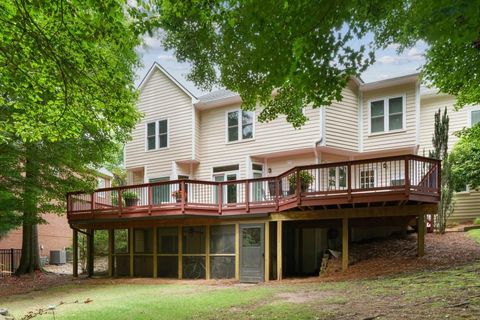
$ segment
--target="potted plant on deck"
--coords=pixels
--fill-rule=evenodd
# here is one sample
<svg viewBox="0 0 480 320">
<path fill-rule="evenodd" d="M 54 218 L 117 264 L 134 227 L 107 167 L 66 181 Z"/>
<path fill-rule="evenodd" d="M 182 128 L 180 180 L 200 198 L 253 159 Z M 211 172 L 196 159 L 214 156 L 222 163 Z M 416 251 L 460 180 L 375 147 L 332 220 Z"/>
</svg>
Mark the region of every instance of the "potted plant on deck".
<svg viewBox="0 0 480 320">
<path fill-rule="evenodd" d="M 186 203 L 187 199 L 187 192 L 183 190 L 177 190 L 173 192 L 172 191 L 172 196 L 176 198 L 176 202 L 178 203 L 181 202 L 182 198 L 184 198 Z"/>
<path fill-rule="evenodd" d="M 299 174 L 300 180 L 300 184 L 301 192 L 306 192 L 311 183 L 313 182 L 314 178 L 308 171 L 300 171 Z M 289 181 L 290 193 L 291 194 L 295 193 L 295 191 L 297 187 L 297 173 L 296 173 L 289 176 L 288 181 Z"/>
<path fill-rule="evenodd" d="M 122 193 L 122 196 L 125 202 L 125 205 L 126 207 L 137 206 L 139 199 L 137 194 L 131 191 L 126 191 Z"/>
</svg>

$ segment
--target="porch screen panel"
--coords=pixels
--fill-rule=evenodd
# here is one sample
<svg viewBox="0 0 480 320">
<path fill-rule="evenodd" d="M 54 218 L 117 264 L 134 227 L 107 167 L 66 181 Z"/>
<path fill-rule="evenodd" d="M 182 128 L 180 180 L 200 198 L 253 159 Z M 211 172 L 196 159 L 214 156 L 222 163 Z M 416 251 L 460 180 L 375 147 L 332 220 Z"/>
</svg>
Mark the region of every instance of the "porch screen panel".
<svg viewBox="0 0 480 320">
<path fill-rule="evenodd" d="M 205 278 L 205 274 L 206 270 L 205 266 L 206 252 L 206 228 L 203 226 L 182 227 L 182 247 L 183 251 L 182 258 L 182 268 L 183 278 L 188 279 L 196 279 Z"/>
<path fill-rule="evenodd" d="M 157 235 L 157 246 L 158 250 L 157 267 L 157 276 L 165 278 L 178 278 L 178 227 L 162 227 L 158 228 Z"/>
<path fill-rule="evenodd" d="M 221 225 L 219 226 L 210 226 L 210 277 L 214 279 L 227 279 L 235 277 L 235 225 Z"/>
<path fill-rule="evenodd" d="M 129 229 L 114 229 L 113 234 L 114 237 L 113 242 L 113 274 L 116 276 L 130 276 L 130 268 L 129 243 Z"/>
<path fill-rule="evenodd" d="M 134 247 L 134 277 L 153 277 L 153 228 L 135 228 L 133 237 Z"/>
</svg>

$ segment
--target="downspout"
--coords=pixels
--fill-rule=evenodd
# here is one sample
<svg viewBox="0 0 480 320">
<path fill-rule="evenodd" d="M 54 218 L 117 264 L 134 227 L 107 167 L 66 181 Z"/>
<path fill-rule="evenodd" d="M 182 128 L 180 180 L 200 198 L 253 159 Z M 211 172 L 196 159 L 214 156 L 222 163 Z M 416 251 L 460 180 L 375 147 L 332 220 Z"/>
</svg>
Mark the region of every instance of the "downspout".
<svg viewBox="0 0 480 320">
<path fill-rule="evenodd" d="M 319 159 L 318 146 L 319 146 L 323 143 L 324 137 L 323 130 L 324 132 L 324 115 L 323 108 L 324 108 L 323 105 L 320 109 L 319 115 L 320 131 L 319 140 L 315 141 L 314 142 L 314 151 L 316 162 L 316 164 L 319 164 Z"/>
</svg>

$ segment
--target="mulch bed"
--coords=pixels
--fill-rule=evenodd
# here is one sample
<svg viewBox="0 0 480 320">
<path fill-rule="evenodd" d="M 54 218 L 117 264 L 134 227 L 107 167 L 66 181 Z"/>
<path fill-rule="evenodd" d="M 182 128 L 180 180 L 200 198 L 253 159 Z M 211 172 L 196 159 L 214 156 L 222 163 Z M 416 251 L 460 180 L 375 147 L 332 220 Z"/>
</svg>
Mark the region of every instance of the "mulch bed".
<svg viewBox="0 0 480 320">
<path fill-rule="evenodd" d="M 326 273 L 320 277 L 315 277 L 299 279 L 287 279 L 281 282 L 272 281 L 266 284 L 271 285 L 284 283 L 349 280 L 371 278 L 395 274 L 408 271 L 435 270 L 444 269 L 467 264 L 480 260 L 480 246 L 463 232 L 448 232 L 444 235 L 432 234 L 426 234 L 426 240 L 425 257 L 416 258 L 416 234 L 410 235 L 403 239 L 388 239 L 359 244 L 354 244 L 350 246 L 351 264 L 347 272 L 341 272 L 341 261 L 333 259 L 329 261 Z M 158 279 L 132 279 L 128 278 L 118 279 L 88 279 L 80 277 L 75 279 L 70 275 L 50 273 L 40 273 L 33 275 L 27 275 L 20 277 L 14 277 L 0 278 L 0 297 L 40 290 L 51 287 L 69 284 L 118 284 L 122 283 L 133 284 L 194 284 L 219 286 L 238 284 L 233 280 L 180 280 Z"/>
</svg>

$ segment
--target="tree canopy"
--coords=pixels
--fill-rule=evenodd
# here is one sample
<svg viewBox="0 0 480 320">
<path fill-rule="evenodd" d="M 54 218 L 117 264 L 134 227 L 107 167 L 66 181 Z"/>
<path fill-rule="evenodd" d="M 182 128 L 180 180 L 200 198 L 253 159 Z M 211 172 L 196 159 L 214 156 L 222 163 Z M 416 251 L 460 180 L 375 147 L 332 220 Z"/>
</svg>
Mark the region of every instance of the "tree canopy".
<svg viewBox="0 0 480 320">
<path fill-rule="evenodd" d="M 425 41 L 428 45 L 423 73 L 424 79 L 444 92 L 458 96 L 458 106 L 480 102 L 480 89 L 477 84 L 480 74 L 479 40 L 480 20 L 480 1 L 418 0 L 387 1 L 371 0 L 278 1 L 274 0 L 255 1 L 191 0 L 144 0 L 145 7 L 153 13 L 149 15 L 149 28 L 160 27 L 165 33 L 163 43 L 167 49 L 174 49 L 177 59 L 191 63 L 192 67 L 189 78 L 203 89 L 218 85 L 239 93 L 244 101 L 243 108 L 254 109 L 259 101 L 262 108 L 259 120 L 270 120 L 282 114 L 297 128 L 306 120 L 300 109 L 306 105 L 319 107 L 341 99 L 341 92 L 351 76 L 358 76 L 374 62 L 373 50 L 393 44 L 399 44 L 399 52 L 413 45 L 418 41 Z M 370 34 L 374 35 L 369 47 L 355 44 L 355 39 L 366 39 Z"/>
<path fill-rule="evenodd" d="M 31 272 L 39 267 L 37 231 L 36 225 L 42 222 L 42 213 L 65 213 L 65 192 L 79 190 L 90 190 L 96 186 L 95 170 L 104 163 L 114 161 L 119 147 L 129 139 L 130 133 L 141 116 L 135 109 L 137 94 L 134 84 L 135 69 L 139 64 L 136 48 L 140 43 L 140 35 L 136 25 L 136 19 L 128 14 L 129 9 L 124 1 L 117 0 L 95 1 L 61 0 L 52 2 L 13 0 L 0 2 L 0 38 L 2 44 L 0 50 L 0 145 L 0 213 L 3 231 L 19 224 L 23 226 L 22 258 L 17 273 Z"/>
<path fill-rule="evenodd" d="M 453 172 L 455 180 L 455 186 L 457 190 L 460 190 L 467 186 L 472 189 L 478 189 L 480 186 L 480 123 L 471 128 L 465 129 L 459 133 L 460 139 L 455 146 L 450 157 L 453 165 Z"/>
<path fill-rule="evenodd" d="M 8 139 L 12 134 L 23 141 L 60 140 L 100 134 L 116 140 L 125 140 L 129 131 L 139 118 L 134 106 L 136 95 L 134 84 L 134 67 L 138 65 L 138 58 L 134 49 L 140 42 L 134 27 L 129 23 L 125 14 L 125 5 L 120 1 L 113 0 L 101 1 L 20 1 L 3 1 L 0 5 L 0 41 L 2 45 L 0 52 L 0 72 L 1 76 L 0 114 L 8 113 L 9 117 L 2 117 L 0 124 L 0 139 Z"/>
</svg>

